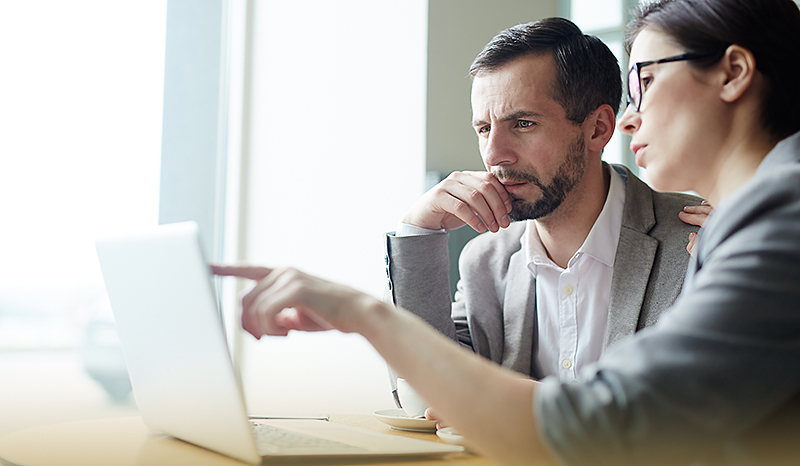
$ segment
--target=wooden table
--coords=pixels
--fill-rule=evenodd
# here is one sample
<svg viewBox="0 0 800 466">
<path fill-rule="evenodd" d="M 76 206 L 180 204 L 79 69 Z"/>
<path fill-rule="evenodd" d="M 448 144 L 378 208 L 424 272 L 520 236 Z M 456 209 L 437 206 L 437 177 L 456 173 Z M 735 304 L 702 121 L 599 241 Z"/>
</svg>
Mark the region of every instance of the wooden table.
<svg viewBox="0 0 800 466">
<path fill-rule="evenodd" d="M 247 464 L 163 435 L 152 433 L 143 423 L 140 417 L 121 417 L 105 419 L 73 422 L 35 427 L 8 434 L 0 438 L 0 464 L 15 466 L 239 466 Z M 358 460 L 359 465 L 381 464 L 426 466 L 439 465 L 493 466 L 489 460 L 469 453 L 457 453 L 438 458 L 421 460 Z M 431 441 L 442 442 L 435 434 L 406 432 L 393 429 L 372 416 L 364 415 L 331 415 L 331 421 L 379 432 Z M 332 464 L 331 460 L 312 460 L 291 464 Z M 335 460 L 335 464 L 346 464 L 346 461 Z"/>
</svg>

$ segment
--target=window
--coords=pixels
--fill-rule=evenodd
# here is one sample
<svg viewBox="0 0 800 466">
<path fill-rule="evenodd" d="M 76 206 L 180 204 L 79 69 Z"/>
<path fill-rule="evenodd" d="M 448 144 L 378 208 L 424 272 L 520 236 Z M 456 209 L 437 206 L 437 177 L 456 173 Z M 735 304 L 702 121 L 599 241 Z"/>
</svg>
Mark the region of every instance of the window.
<svg viewBox="0 0 800 466">
<path fill-rule="evenodd" d="M 117 403 L 127 392 L 125 373 L 116 372 L 108 388 L 99 379 L 109 371 L 93 372 L 89 369 L 124 369 L 94 247 L 94 237 L 112 231 L 158 223 L 166 0 L 145 0 L 137 2 L 111 2 L 104 0 L 41 1 L 33 2 L 0 2 L 0 142 L 0 325 L 0 413 L 0 434 L 37 424 L 103 416 L 135 414 L 136 408 L 130 399 Z"/>
<path fill-rule="evenodd" d="M 0 349 L 73 348 L 80 342 L 84 324 L 96 314 L 106 312 L 102 280 L 94 251 L 94 236 L 109 230 L 157 223 L 166 1 L 112 2 L 97 0 L 43 2 L 3 2 L 0 8 L 0 57 L 5 72 L 0 73 L 0 215 L 4 225 L 0 232 L 0 343 Z"/>
</svg>

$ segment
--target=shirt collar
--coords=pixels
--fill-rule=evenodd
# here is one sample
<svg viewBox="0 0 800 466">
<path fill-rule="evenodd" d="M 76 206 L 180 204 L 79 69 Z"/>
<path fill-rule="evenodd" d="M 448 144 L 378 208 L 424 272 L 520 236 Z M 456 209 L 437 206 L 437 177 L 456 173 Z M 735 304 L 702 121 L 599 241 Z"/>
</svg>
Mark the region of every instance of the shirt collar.
<svg viewBox="0 0 800 466">
<path fill-rule="evenodd" d="M 539 236 L 533 220 L 527 220 L 525 233 L 522 238 L 524 251 L 526 256 L 528 267 L 534 277 L 537 277 L 539 266 L 561 269 L 548 256 Z"/>
<path fill-rule="evenodd" d="M 587 255 L 608 266 L 613 267 L 621 226 L 625 197 L 625 182 L 619 173 L 610 166 L 606 165 L 610 173 L 610 184 L 608 194 L 602 210 L 582 245 L 570 261 L 570 265 L 575 260 L 583 255 Z M 539 265 L 563 270 L 549 258 L 536 229 L 533 220 L 527 220 L 525 236 L 523 235 L 523 245 L 530 271 L 536 276 Z"/>
</svg>

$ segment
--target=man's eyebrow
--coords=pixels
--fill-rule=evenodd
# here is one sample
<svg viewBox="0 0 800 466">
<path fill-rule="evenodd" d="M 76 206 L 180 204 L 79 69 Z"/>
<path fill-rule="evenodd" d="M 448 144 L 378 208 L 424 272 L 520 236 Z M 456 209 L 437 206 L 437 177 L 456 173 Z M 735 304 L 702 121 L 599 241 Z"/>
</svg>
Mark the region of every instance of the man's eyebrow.
<svg viewBox="0 0 800 466">
<path fill-rule="evenodd" d="M 535 111 L 523 110 L 518 110 L 500 118 L 500 121 L 511 121 L 528 118 L 539 119 L 544 117 L 543 114 Z M 478 127 L 487 124 L 486 120 L 479 119 L 481 120 L 472 120 L 472 127 Z"/>
</svg>

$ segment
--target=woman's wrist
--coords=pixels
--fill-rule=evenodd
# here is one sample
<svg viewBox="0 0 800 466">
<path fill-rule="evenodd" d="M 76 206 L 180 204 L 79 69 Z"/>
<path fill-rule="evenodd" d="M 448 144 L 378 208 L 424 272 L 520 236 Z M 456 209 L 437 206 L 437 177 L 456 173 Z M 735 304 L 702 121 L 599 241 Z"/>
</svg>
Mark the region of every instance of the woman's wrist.
<svg viewBox="0 0 800 466">
<path fill-rule="evenodd" d="M 357 332 L 363 336 L 374 346 L 385 339 L 386 330 L 392 327 L 391 320 L 396 317 L 398 310 L 392 306 L 371 296 L 364 296 L 364 301 L 363 305 L 364 313 L 362 321 Z"/>
</svg>

